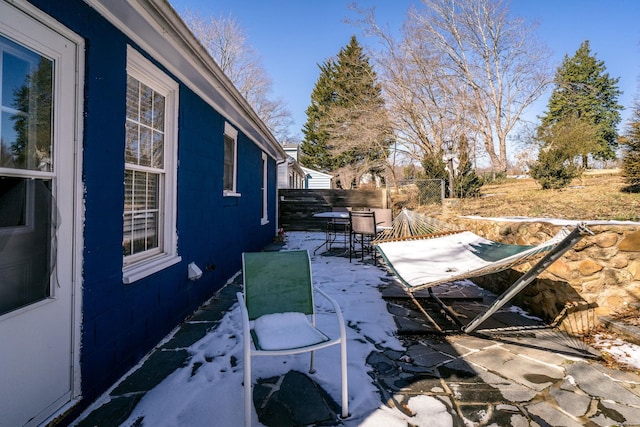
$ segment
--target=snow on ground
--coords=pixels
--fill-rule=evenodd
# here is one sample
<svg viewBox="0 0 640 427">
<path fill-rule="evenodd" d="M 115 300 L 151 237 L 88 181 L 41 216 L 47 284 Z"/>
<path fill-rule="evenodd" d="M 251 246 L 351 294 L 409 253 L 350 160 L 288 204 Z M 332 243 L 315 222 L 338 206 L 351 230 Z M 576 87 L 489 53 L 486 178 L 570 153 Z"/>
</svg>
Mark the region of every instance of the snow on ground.
<svg viewBox="0 0 640 427">
<path fill-rule="evenodd" d="M 619 338 L 612 338 L 611 336 L 604 334 L 598 334 L 595 338 L 594 346 L 600 351 L 608 354 L 620 363 L 636 369 L 640 369 L 640 346 L 624 341 Z"/>
<path fill-rule="evenodd" d="M 578 224 L 583 223 L 588 226 L 603 225 L 638 225 L 640 222 L 634 221 L 601 220 L 591 220 L 587 221 L 579 220 L 548 218 L 524 217 L 520 216 L 502 217 L 485 217 L 470 215 L 463 217 L 475 220 L 505 222 L 503 221 L 526 222 L 544 222 L 560 226 L 574 226 Z"/>
<path fill-rule="evenodd" d="M 292 232 L 287 234 L 285 250 L 308 249 L 311 255 L 314 284 L 336 299 L 341 307 L 347 325 L 348 347 L 349 411 L 351 415 L 343 424 L 347 426 L 406 426 L 408 419 L 404 414 L 381 403 L 380 396 L 367 373 L 366 357 L 376 349 L 372 343 L 398 350 L 403 350 L 402 344 L 395 336 L 395 325 L 377 288 L 387 274 L 379 267 L 353 262 L 344 257 L 325 257 L 320 255 L 324 247 L 314 256 L 313 251 L 324 239 L 324 233 Z M 234 426 L 243 424 L 243 394 L 242 379 L 243 353 L 241 335 L 242 325 L 239 309 L 235 306 L 224 317 L 218 327 L 188 349 L 192 356 L 188 366 L 177 370 L 154 389 L 146 394 L 122 426 L 135 426 L 143 418 L 142 426 L 204 426 L 215 425 Z M 340 373 L 339 348 L 334 346 L 316 352 L 316 373 L 311 375 L 336 401 L 340 402 Z M 254 385 L 257 379 L 280 375 L 292 370 L 308 373 L 309 353 L 299 355 L 254 358 L 252 377 Z M 441 402 L 429 396 L 419 396 L 410 400 L 408 404 L 420 419 L 429 420 L 428 426 L 452 426 L 452 419 Z M 332 334 L 336 330 L 334 317 L 321 312 L 330 308 L 328 304 L 324 305 L 323 298 L 316 298 L 316 302 L 321 308 L 316 320 L 319 327 Z M 254 409 L 252 420 L 254 426 L 261 426 Z"/>
<path fill-rule="evenodd" d="M 453 421 L 442 402 L 428 396 L 416 396 L 407 403 L 415 416 L 410 420 L 402 413 L 381 403 L 380 396 L 367 373 L 366 357 L 377 348 L 372 344 L 403 351 L 402 343 L 395 337 L 395 325 L 377 288 L 388 275 L 382 268 L 356 262 L 350 263 L 346 257 L 321 257 L 322 247 L 314 257 L 313 251 L 324 239 L 324 233 L 289 232 L 284 250 L 308 249 L 311 255 L 314 284 L 336 299 L 341 307 L 347 324 L 348 347 L 349 410 L 351 417 L 343 422 L 345 426 L 382 427 L 406 426 L 409 421 L 432 427 L 452 426 Z M 237 426 L 243 423 L 243 393 L 242 378 L 243 354 L 241 334 L 242 326 L 240 313 L 236 304 L 224 317 L 218 327 L 188 349 L 192 356 L 187 366 L 177 370 L 144 396 L 122 427 L 138 426 L 171 427 L 186 426 Z M 316 373 L 311 376 L 336 400 L 340 401 L 340 367 L 338 346 L 334 346 L 316 352 Z M 284 374 L 290 370 L 308 371 L 309 353 L 299 355 L 253 358 L 253 384 L 260 377 L 265 378 Z M 640 349 L 623 342 L 612 341 L 606 351 L 613 356 L 629 363 L 640 363 Z M 317 320 L 318 326 L 330 334 L 335 332 L 334 318 L 321 312 L 330 308 L 326 305 L 321 307 Z M 252 421 L 254 426 L 261 426 L 253 409 Z M 317 298 L 316 303 L 321 304 L 324 298 Z"/>
</svg>

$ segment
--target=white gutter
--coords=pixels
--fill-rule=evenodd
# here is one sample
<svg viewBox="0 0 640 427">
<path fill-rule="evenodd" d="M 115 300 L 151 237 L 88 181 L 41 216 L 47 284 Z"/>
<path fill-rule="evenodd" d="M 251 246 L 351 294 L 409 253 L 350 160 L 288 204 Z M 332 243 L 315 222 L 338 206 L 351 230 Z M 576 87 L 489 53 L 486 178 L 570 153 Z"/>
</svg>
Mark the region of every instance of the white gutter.
<svg viewBox="0 0 640 427">
<path fill-rule="evenodd" d="M 287 158 L 284 150 L 253 109 L 211 57 L 206 50 L 191 32 L 167 0 L 83 0 L 92 7 L 199 96 L 237 127 L 267 154 L 278 161 Z"/>
</svg>

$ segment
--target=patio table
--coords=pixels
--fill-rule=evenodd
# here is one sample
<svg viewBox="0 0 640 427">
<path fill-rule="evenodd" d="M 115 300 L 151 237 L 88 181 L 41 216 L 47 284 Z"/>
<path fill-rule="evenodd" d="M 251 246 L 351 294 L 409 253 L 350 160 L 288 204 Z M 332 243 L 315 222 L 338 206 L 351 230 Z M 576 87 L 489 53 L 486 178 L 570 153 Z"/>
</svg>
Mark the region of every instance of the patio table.
<svg viewBox="0 0 640 427">
<path fill-rule="evenodd" d="M 314 249 L 314 254 L 324 245 L 328 251 L 331 249 L 331 245 L 336 241 L 338 234 L 333 226 L 337 224 L 337 220 L 349 220 L 349 212 L 331 211 L 321 212 L 313 214 L 313 218 L 321 218 L 326 219 L 325 240 L 321 245 Z M 345 249 L 346 249 L 347 241 L 346 233 L 348 232 L 348 222 L 345 223 L 344 238 Z"/>
</svg>

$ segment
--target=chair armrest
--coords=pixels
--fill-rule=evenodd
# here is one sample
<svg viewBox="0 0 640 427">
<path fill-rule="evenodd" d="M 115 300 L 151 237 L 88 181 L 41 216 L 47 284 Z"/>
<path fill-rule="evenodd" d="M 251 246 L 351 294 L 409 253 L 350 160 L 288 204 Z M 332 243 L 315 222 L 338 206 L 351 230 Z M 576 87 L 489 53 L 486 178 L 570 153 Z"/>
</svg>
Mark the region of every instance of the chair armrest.
<svg viewBox="0 0 640 427">
<path fill-rule="evenodd" d="M 345 324 L 342 312 L 340 307 L 338 303 L 333 298 L 317 287 L 314 287 L 314 290 L 317 292 L 331 303 L 336 314 L 338 325 L 339 323 L 340 336 L 346 340 L 346 331 Z"/>
</svg>

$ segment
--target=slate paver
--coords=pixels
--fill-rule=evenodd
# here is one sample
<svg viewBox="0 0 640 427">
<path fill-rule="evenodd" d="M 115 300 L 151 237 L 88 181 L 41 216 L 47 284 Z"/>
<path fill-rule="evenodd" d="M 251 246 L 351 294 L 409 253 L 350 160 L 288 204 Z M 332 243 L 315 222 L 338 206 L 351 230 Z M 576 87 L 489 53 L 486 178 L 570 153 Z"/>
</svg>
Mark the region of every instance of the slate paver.
<svg viewBox="0 0 640 427">
<path fill-rule="evenodd" d="M 590 365 L 582 362 L 578 362 L 567 366 L 567 373 L 572 376 L 578 387 L 586 393 L 592 396 L 604 399 L 608 399 L 616 402 L 633 406 L 640 408 L 640 397 L 639 397 L 612 379 Z"/>
<path fill-rule="evenodd" d="M 453 359 L 453 357 L 447 354 L 445 354 L 430 347 L 422 345 L 412 345 L 407 348 L 407 354 L 411 359 L 415 365 L 429 367 L 435 367 Z"/>
<path fill-rule="evenodd" d="M 125 395 L 131 393 L 147 392 L 156 386 L 177 369 L 186 365 L 189 355 L 186 350 L 177 350 L 175 351 L 156 351 L 150 355 L 143 365 L 128 376 L 110 393 L 113 396 Z"/>
<path fill-rule="evenodd" d="M 170 340 L 160 348 L 170 350 L 189 347 L 206 336 L 207 332 L 213 328 L 215 324 L 208 322 L 187 322 L 177 331 Z"/>
<path fill-rule="evenodd" d="M 453 335 L 447 339 L 453 348 L 455 348 L 460 356 L 463 356 L 472 352 L 476 352 L 480 350 L 484 350 L 490 347 L 496 347 L 496 343 L 492 341 L 486 339 L 473 336 L 469 335 Z"/>
<path fill-rule="evenodd" d="M 338 418 L 339 407 L 321 387 L 305 374 L 295 371 L 290 371 L 275 383 L 269 386 L 269 393 L 259 390 L 266 385 L 258 383 L 254 388 L 258 389 L 254 396 L 270 397 L 265 400 L 254 399 L 254 403 L 260 422 L 267 426 L 302 426 L 315 424 L 320 425 L 334 425 L 338 423 Z"/>
<path fill-rule="evenodd" d="M 484 351 L 468 355 L 466 360 L 479 365 L 492 372 L 504 378 L 538 391 L 540 391 L 548 387 L 556 381 L 563 378 L 564 374 L 561 369 L 552 365 L 540 363 L 530 359 L 521 357 L 502 348 L 489 348 Z"/>
<path fill-rule="evenodd" d="M 549 426 L 579 427 L 583 426 L 582 422 L 570 416 L 548 402 L 538 402 L 527 406 L 526 407 L 527 411 L 532 415 L 538 417 L 546 422 Z"/>
<path fill-rule="evenodd" d="M 599 408 L 604 412 L 610 417 L 615 414 L 619 415 L 615 417 L 619 422 L 624 422 L 628 425 L 640 425 L 640 408 L 625 405 L 614 402 L 611 402 L 606 399 L 599 402 Z"/>
<path fill-rule="evenodd" d="M 549 392 L 551 396 L 563 410 L 574 416 L 579 417 L 586 415 L 591 403 L 592 399 L 591 397 L 580 393 L 567 391 L 560 388 L 551 388 Z"/>
<path fill-rule="evenodd" d="M 132 394 L 125 396 L 121 396 L 113 398 L 108 402 L 103 405 L 81 421 L 74 427 L 93 427 L 97 426 L 104 427 L 117 427 L 128 418 L 133 411 L 136 405 L 144 395 L 142 394 Z"/>
</svg>

